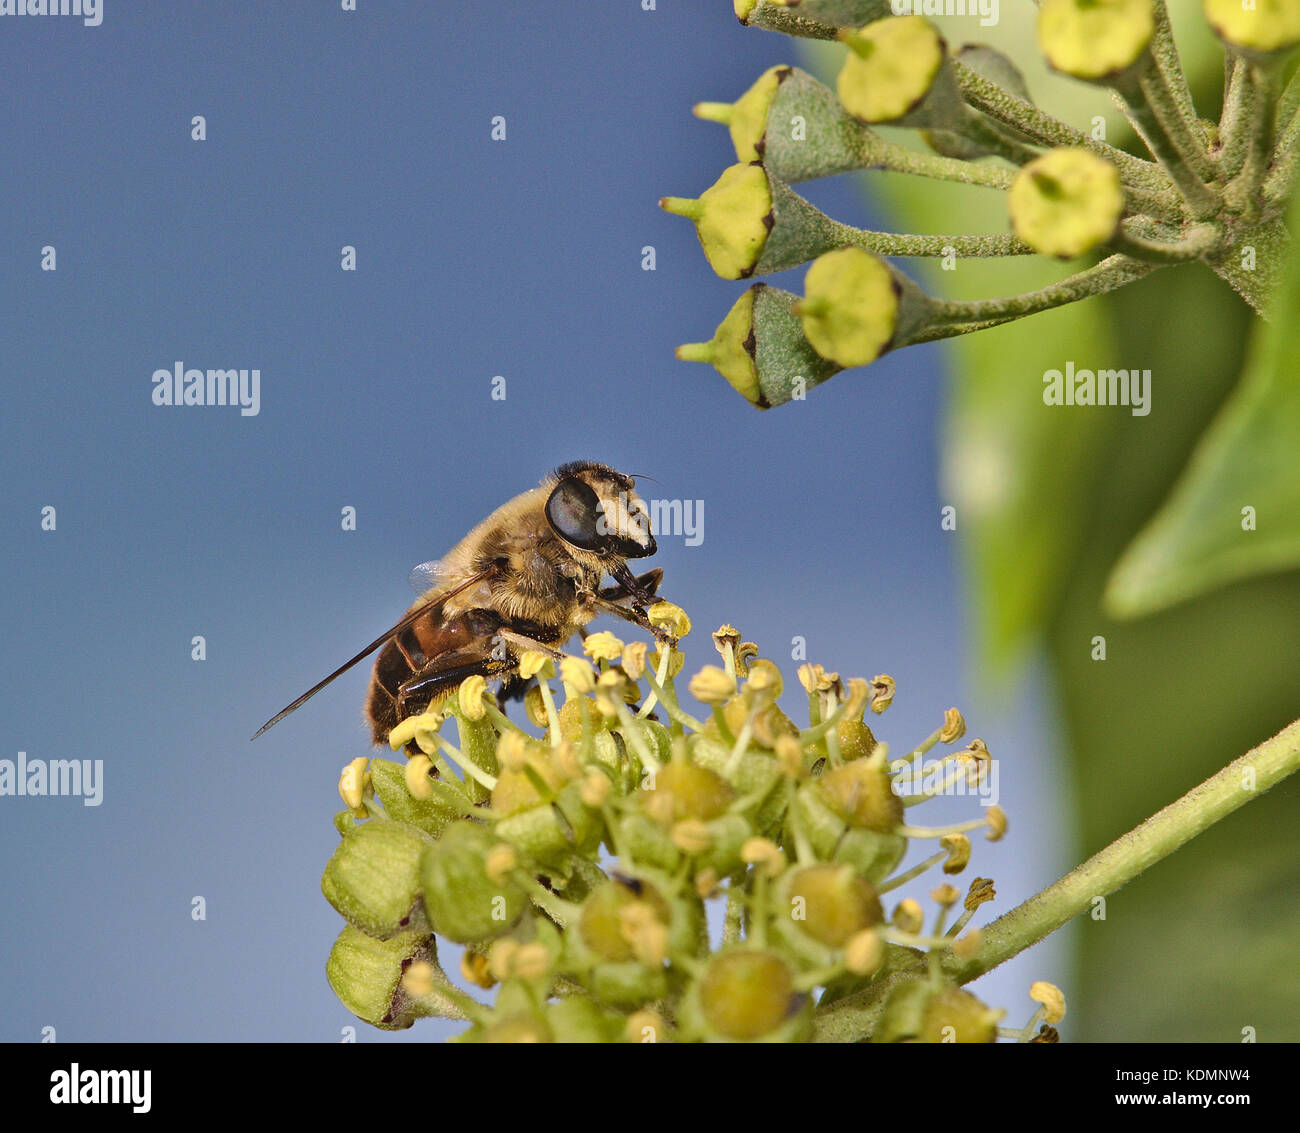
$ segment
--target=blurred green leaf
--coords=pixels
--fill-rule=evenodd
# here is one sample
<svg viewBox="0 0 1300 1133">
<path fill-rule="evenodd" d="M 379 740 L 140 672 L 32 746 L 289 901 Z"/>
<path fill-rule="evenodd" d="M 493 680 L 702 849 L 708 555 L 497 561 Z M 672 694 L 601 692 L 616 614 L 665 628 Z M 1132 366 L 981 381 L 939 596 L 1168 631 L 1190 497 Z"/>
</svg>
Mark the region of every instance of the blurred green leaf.
<svg viewBox="0 0 1300 1133">
<path fill-rule="evenodd" d="M 1245 376 L 1199 444 L 1167 502 L 1121 557 L 1103 595 L 1108 613 L 1120 618 L 1147 614 L 1243 577 L 1300 565 L 1300 320 L 1300 254 L 1294 254 L 1276 306 L 1279 318 L 1256 326 Z M 1300 196 L 1289 215 L 1291 231 L 1300 231 Z"/>
</svg>

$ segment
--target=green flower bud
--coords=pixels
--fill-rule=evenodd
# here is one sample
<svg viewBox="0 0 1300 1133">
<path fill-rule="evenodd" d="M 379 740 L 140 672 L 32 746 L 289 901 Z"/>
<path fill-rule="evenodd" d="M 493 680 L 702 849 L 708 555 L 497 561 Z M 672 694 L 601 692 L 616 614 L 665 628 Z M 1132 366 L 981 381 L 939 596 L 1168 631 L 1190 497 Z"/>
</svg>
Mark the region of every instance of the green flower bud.
<svg viewBox="0 0 1300 1133">
<path fill-rule="evenodd" d="M 903 802 L 892 788 L 892 781 L 882 761 L 870 758 L 852 762 L 827 770 L 816 783 L 826 804 L 851 827 L 864 828 L 882 833 L 892 833 L 903 821 Z"/>
<path fill-rule="evenodd" d="M 895 122 L 907 126 L 949 129 L 958 127 L 968 115 L 947 59 L 946 46 L 936 27 L 922 16 L 901 16 L 882 19 L 854 31 L 843 31 L 839 37 L 850 47 L 835 86 L 840 100 L 848 112 L 869 123 Z"/>
<path fill-rule="evenodd" d="M 684 819 L 694 819 L 707 822 L 724 814 L 734 798 L 733 787 L 719 775 L 700 765 L 682 760 L 675 760 L 660 769 L 656 776 L 653 789 L 644 789 L 638 792 L 638 800 L 643 811 L 666 829 Z"/>
<path fill-rule="evenodd" d="M 780 777 L 779 767 L 769 755 L 751 748 L 740 757 L 739 763 L 730 772 L 728 779 L 736 793 L 743 796 L 765 794 L 773 788 Z M 705 732 L 688 739 L 688 749 L 693 761 L 720 775 L 728 771 L 733 747 L 723 741 L 719 734 L 716 723 L 711 718 Z M 728 712 L 729 724 L 736 729 L 732 736 L 739 734 L 740 725 L 735 724 Z M 744 716 L 743 711 L 740 715 L 743 724 Z"/>
<path fill-rule="evenodd" d="M 744 293 L 718 327 L 711 342 L 680 345 L 676 353 L 680 360 L 711 363 L 734 388 L 760 410 L 804 398 L 807 390 L 819 385 L 843 368 L 821 357 L 806 340 L 799 318 L 791 310 L 799 296 L 759 283 Z"/>
<path fill-rule="evenodd" d="M 644 814 L 634 812 L 623 815 L 619 821 L 617 831 L 617 840 L 620 851 L 639 866 L 648 866 L 666 872 L 676 869 L 681 861 L 682 854 L 673 841 L 669 829 Z"/>
<path fill-rule="evenodd" d="M 345 1007 L 362 1020 L 382 1029 L 395 1030 L 409 1028 L 418 1017 L 443 1013 L 437 1009 L 446 1002 L 436 993 L 418 998 L 410 995 L 401 984 L 403 972 L 414 962 L 436 961 L 435 940 L 426 933 L 416 932 L 403 933 L 388 940 L 378 940 L 349 925 L 342 931 L 331 950 L 327 963 L 327 977 L 331 987 Z"/>
<path fill-rule="evenodd" d="M 644 906 L 645 913 L 663 926 L 666 937 L 672 910 L 655 887 L 642 882 L 625 879 L 615 879 L 600 885 L 584 904 L 577 929 L 584 944 L 601 959 L 622 962 L 636 959 L 638 953 L 626 914 L 631 908 Z"/>
<path fill-rule="evenodd" d="M 887 878 L 902 860 L 907 850 L 907 839 L 901 835 L 881 832 L 865 828 L 847 829 L 834 848 L 833 857 L 836 862 L 847 864 L 857 873 L 873 883 L 877 883 Z"/>
<path fill-rule="evenodd" d="M 416 827 L 436 837 L 449 825 L 461 816 L 459 811 L 435 795 L 426 800 L 413 798 L 406 784 L 405 767 L 397 762 L 375 758 L 370 761 L 369 768 L 373 787 L 390 818 Z"/>
<path fill-rule="evenodd" d="M 1024 166 L 1017 174 L 1006 196 L 1015 235 L 1041 253 L 1065 259 L 1081 255 L 1113 239 L 1124 210 L 1124 196 L 1118 171 L 1113 164 L 1085 149 L 1068 147 L 1054 150 Z"/>
<path fill-rule="evenodd" d="M 428 928 L 420 902 L 420 857 L 433 840 L 415 828 L 393 820 L 373 819 L 356 827 L 342 839 L 327 865 L 322 878 L 322 890 L 327 900 L 348 922 L 374 937 L 384 940 L 408 929 Z"/>
<path fill-rule="evenodd" d="M 585 806 L 581 799 L 582 787 L 580 782 L 573 782 L 564 787 L 551 803 L 541 803 L 496 823 L 493 831 L 496 837 L 513 845 L 536 862 L 567 875 L 569 864 L 575 854 L 593 854 L 601 841 L 603 827 L 597 814 Z"/>
<path fill-rule="evenodd" d="M 466 1035 L 462 1037 L 462 1041 L 502 1044 L 531 1043 L 552 1043 L 557 1041 L 553 1032 L 546 1019 L 530 1011 L 518 1011 L 496 1019 L 485 1027 L 475 1027 Z"/>
<path fill-rule="evenodd" d="M 547 1005 L 545 1012 L 546 1021 L 555 1042 L 568 1044 L 581 1043 L 605 1043 L 618 1041 L 623 1037 L 626 1020 L 625 1016 L 601 1008 L 583 996 L 570 996 Z"/>
<path fill-rule="evenodd" d="M 804 70 L 786 66 L 770 68 L 735 104 L 703 103 L 695 108 L 696 116 L 728 124 L 738 161 L 761 160 L 769 174 L 789 184 L 873 166 L 883 161 L 889 146 L 877 134 L 846 112 L 832 91 Z"/>
<path fill-rule="evenodd" d="M 869 364 L 925 322 L 932 306 L 924 293 L 884 260 L 860 248 L 847 247 L 823 254 L 810 266 L 805 281 L 805 297 L 795 305 L 806 338 L 819 355 L 844 368 Z"/>
<path fill-rule="evenodd" d="M 703 1029 L 704 1035 L 728 1041 L 757 1041 L 780 1042 L 798 1041 L 806 1036 L 811 1015 L 811 1000 L 794 990 L 792 973 L 784 961 L 773 953 L 745 948 L 736 948 L 715 956 L 696 985 L 691 989 L 682 1007 L 688 1027 Z"/>
<path fill-rule="evenodd" d="M 566 776 L 551 757 L 552 749 L 540 743 L 528 744 L 524 767 L 502 768 L 491 794 L 492 811 L 496 814 L 506 817 L 549 803 L 567 782 Z"/>
<path fill-rule="evenodd" d="M 730 166 L 699 199 L 665 197 L 658 202 L 665 211 L 691 219 L 711 267 L 723 279 L 743 279 L 773 273 L 802 264 L 824 252 L 850 242 L 853 230 L 831 219 L 769 173 L 760 162 Z"/>
<path fill-rule="evenodd" d="M 1145 59 L 1145 52 L 1154 32 L 1154 8 L 1152 0 L 1042 0 L 1039 7 L 1037 29 L 1038 45 L 1052 67 L 1063 74 L 1090 81 L 1109 81 Z"/>
<path fill-rule="evenodd" d="M 641 764 L 621 734 L 601 731 L 593 738 L 592 753 L 595 762 L 609 770 L 612 783 L 620 794 L 630 794 L 640 781 L 642 774 Z M 593 718 L 600 715 L 593 710 Z"/>
<path fill-rule="evenodd" d="M 500 842 L 496 835 L 485 827 L 463 820 L 447 828 L 440 840 L 425 849 L 421 863 L 421 876 L 426 908 L 436 931 L 451 940 L 466 943 L 494 938 L 511 929 L 528 907 L 527 893 L 508 877 L 495 882 L 487 873 L 486 862 L 489 852 Z"/>
<path fill-rule="evenodd" d="M 1203 0 L 1204 17 L 1220 38 L 1229 45 L 1255 56 L 1291 49 L 1300 43 L 1300 5 L 1293 0 L 1256 0 L 1248 6 L 1240 0 Z"/>
<path fill-rule="evenodd" d="M 923 981 L 902 985 L 892 993 L 885 1007 L 880 1024 L 873 1038 L 873 1042 L 992 1043 L 997 1039 L 997 1024 L 1006 1012 L 989 1008 L 970 993 L 958 988 L 945 985 L 937 987 Z"/>
<path fill-rule="evenodd" d="M 784 907 L 791 910 L 791 920 L 797 929 L 826 947 L 838 949 L 857 933 L 880 924 L 883 919 L 883 910 L 875 888 L 846 865 L 820 864 L 796 870 L 787 876 L 784 886 Z"/>
<path fill-rule="evenodd" d="M 1027 102 L 1032 102 L 1026 82 L 1017 65 L 1006 55 L 986 45 L 965 45 L 954 55 L 955 59 L 979 75 L 995 83 Z M 952 131 L 934 130 L 922 132 L 925 140 L 935 151 L 943 155 L 963 160 L 974 160 L 995 153 L 992 149 Z"/>
</svg>

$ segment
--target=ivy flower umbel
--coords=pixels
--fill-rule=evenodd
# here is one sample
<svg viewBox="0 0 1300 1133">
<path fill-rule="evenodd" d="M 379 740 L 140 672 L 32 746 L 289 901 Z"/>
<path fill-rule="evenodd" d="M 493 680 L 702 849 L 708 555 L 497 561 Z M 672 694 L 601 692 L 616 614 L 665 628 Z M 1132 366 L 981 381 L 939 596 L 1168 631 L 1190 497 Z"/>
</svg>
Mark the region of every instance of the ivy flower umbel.
<svg viewBox="0 0 1300 1133">
<path fill-rule="evenodd" d="M 406 762 L 359 758 L 345 772 L 339 843 L 324 872 L 321 890 L 347 923 L 326 966 L 331 983 L 347 1008 L 378 1027 L 400 1028 L 427 1014 L 462 1019 L 468 1041 L 642 1041 L 648 1027 L 657 1041 L 807 1041 L 817 1037 L 823 996 L 878 990 L 884 1003 L 888 973 L 911 973 L 928 990 L 915 1037 L 941 1033 L 934 1019 L 964 1019 L 973 1034 L 988 1014 L 944 977 L 933 983 L 932 963 L 967 962 L 979 938 L 965 927 L 992 890 L 986 885 L 964 901 L 942 879 L 965 867 L 972 850 L 964 829 L 1005 829 L 1001 811 L 951 827 L 921 828 L 912 816 L 938 788 L 907 794 L 900 768 L 862 720 L 869 705 L 894 691 L 890 679 L 843 678 L 811 663 L 794 682 L 730 625 L 710 637 L 723 663 L 697 666 L 686 690 L 703 706 L 680 699 L 672 663 L 685 661 L 680 650 L 593 634 L 584 643 L 589 659 L 538 654 L 526 662 L 544 689 L 558 673 L 564 697 L 516 723 L 499 711 L 482 679 L 468 679 L 440 712 L 411 717 L 393 730 Z M 661 602 L 648 611 L 652 624 L 679 641 L 689 635 L 690 620 L 680 608 Z M 941 728 L 907 750 L 922 753 L 960 737 L 959 716 L 950 710 Z M 937 838 L 942 849 L 904 872 L 899 866 L 910 839 Z M 465 957 L 453 979 L 438 964 L 438 938 L 464 945 Z M 786 694 L 808 702 L 809 720 L 802 728 L 779 705 Z M 713 902 L 725 906 L 721 941 L 704 929 Z M 881 898 L 894 893 L 896 912 L 886 921 Z M 939 777 L 945 789 L 967 780 Z M 495 987 L 492 1004 L 478 993 Z"/>
<path fill-rule="evenodd" d="M 1203 0 L 1203 15 L 1227 52 L 1222 116 L 1216 125 L 1205 121 L 1181 72 L 1165 0 L 1040 0 L 1035 41 L 1050 67 L 1063 76 L 1110 89 L 1150 158 L 1130 154 L 1037 108 L 1017 62 L 981 44 L 950 51 L 931 21 L 870 0 L 737 0 L 741 23 L 842 45 L 833 89 L 797 67 L 771 67 L 733 103 L 701 103 L 697 115 L 729 126 L 737 160 L 698 200 L 663 198 L 662 207 L 693 220 L 710 266 L 726 279 L 747 279 L 811 262 L 804 297 L 758 283 L 736 301 L 709 341 L 679 346 L 678 359 L 710 363 L 749 402 L 762 410 L 798 401 L 843 369 L 870 364 L 888 351 L 988 328 L 1120 288 L 1172 265 L 1202 261 L 1234 287 L 1255 310 L 1268 319 L 1291 241 L 1283 220 L 1300 171 L 1300 94 L 1287 55 L 1300 45 L 1300 6 L 1292 0 Z M 841 223 L 811 205 L 791 185 L 852 170 L 929 178 L 1005 193 L 1010 232 L 929 235 L 868 230 Z M 1067 261 L 1098 250 L 1106 257 L 1034 292 L 958 302 L 926 295 L 884 257 L 984 258 L 1037 254 Z M 872 123 L 916 129 L 926 149 L 882 137 Z M 1241 249 L 1251 248 L 1251 267 L 1239 266 Z"/>
</svg>

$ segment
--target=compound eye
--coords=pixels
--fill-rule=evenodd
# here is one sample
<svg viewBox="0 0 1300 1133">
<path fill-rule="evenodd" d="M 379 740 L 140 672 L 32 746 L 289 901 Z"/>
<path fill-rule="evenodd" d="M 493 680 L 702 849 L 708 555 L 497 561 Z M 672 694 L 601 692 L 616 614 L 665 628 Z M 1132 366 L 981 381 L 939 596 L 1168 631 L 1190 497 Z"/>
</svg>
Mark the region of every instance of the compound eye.
<svg viewBox="0 0 1300 1133">
<path fill-rule="evenodd" d="M 601 539 L 598 527 L 600 514 L 598 497 L 593 489 L 574 477 L 560 482 L 552 492 L 546 504 L 545 511 L 548 521 L 556 532 L 567 542 L 580 549 L 594 551 L 600 549 Z"/>
</svg>

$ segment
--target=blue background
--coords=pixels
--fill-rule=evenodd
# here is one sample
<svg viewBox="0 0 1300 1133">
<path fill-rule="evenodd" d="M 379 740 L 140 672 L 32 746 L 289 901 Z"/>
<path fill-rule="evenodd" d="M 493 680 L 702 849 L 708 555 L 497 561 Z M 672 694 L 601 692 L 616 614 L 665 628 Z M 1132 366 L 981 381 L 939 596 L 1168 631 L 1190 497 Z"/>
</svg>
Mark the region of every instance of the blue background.
<svg viewBox="0 0 1300 1133">
<path fill-rule="evenodd" d="M 940 531 L 937 431 L 943 388 L 939 348 L 913 348 L 836 379 L 802 404 L 760 415 L 707 367 L 675 362 L 676 343 L 707 338 L 742 289 L 711 274 L 688 223 L 656 209 L 660 195 L 699 195 L 734 158 L 724 129 L 690 117 L 694 101 L 736 98 L 766 66 L 791 61 L 789 40 L 739 27 L 725 3 L 438 4 L 318 3 L 127 4 L 106 0 L 100 28 L 70 17 L 0 19 L 0 63 L 8 103 L 0 123 L 0 468 L 1 757 L 103 759 L 106 783 L 100 808 L 73 798 L 0 798 L 0 1040 L 37 1040 L 48 1026 L 63 1040 L 336 1040 L 349 1024 L 367 1041 L 386 1036 L 352 1019 L 325 983 L 324 962 L 341 922 L 319 893 L 319 875 L 334 846 L 339 767 L 369 749 L 360 714 L 369 665 L 361 665 L 252 746 L 247 738 L 266 718 L 390 624 L 408 606 L 407 569 L 446 550 L 480 518 L 562 461 L 589 457 L 656 478 L 647 495 L 705 501 L 702 545 L 660 537 L 665 593 L 694 617 L 688 666 L 713 661 L 708 631 L 729 620 L 783 665 L 799 711 L 790 640 L 804 636 L 810 658 L 848 675 L 893 674 L 900 694 L 876 732 L 899 752 L 928 733 L 954 703 L 1001 760 L 1001 793 L 1013 830 L 1001 846 L 978 841 L 971 870 L 999 883 L 987 920 L 1061 874 L 1069 830 L 1044 689 L 993 703 L 968 652 L 955 534 Z M 261 412 L 153 406 L 151 374 L 180 360 L 187 366 L 261 368 Z M 1064 946 L 1054 939 L 973 986 L 1016 1023 L 1033 1013 L 1026 987 L 1036 977 L 1068 984 Z M 807 187 L 815 203 L 847 222 L 879 225 L 852 178 Z M 927 823 L 974 816 L 973 800 L 943 800 L 912 813 Z M 460 1026 L 425 1020 L 397 1040 L 444 1038 Z M 359 271 L 340 271 L 342 246 L 356 246 Z M 506 116 L 507 141 L 489 140 L 492 116 Z M 57 272 L 39 270 L 44 245 L 57 248 Z M 207 141 L 190 140 L 191 117 L 206 116 Z M 190 660 L 192 636 L 206 637 L 207 660 Z M 57 531 L 40 530 L 44 506 L 57 507 Z M 641 270 L 642 246 L 656 248 L 657 270 Z M 345 506 L 357 508 L 357 531 L 340 530 Z M 493 375 L 507 378 L 506 400 L 491 400 Z M 191 919 L 193 897 L 205 898 L 206 921 Z"/>
</svg>

